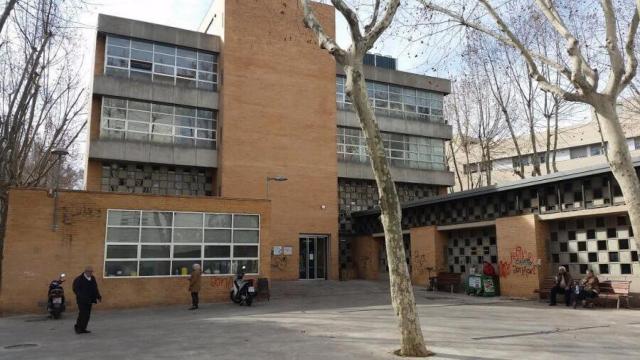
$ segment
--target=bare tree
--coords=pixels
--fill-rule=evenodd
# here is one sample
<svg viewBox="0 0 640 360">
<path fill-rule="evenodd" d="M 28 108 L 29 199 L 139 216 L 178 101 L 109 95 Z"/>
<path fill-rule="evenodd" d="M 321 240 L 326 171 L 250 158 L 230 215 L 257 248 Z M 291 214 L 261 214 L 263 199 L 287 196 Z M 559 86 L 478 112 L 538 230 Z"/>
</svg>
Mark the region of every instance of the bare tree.
<svg viewBox="0 0 640 360">
<path fill-rule="evenodd" d="M 78 32 L 70 27 L 70 19 L 80 3 L 72 1 L 62 2 L 54 0 L 23 0 L 15 4 L 15 8 L 5 24 L 1 35 L 3 45 L 0 49 L 0 255 L 2 251 L 8 204 L 8 190 L 12 187 L 25 187 L 46 186 L 49 182 L 48 177 L 56 162 L 51 153 L 53 149 L 71 147 L 82 131 L 86 122 L 85 106 L 87 97 L 78 71 L 79 61 L 76 51 Z M 65 174 L 75 168 L 71 163 L 60 164 Z M 76 176 L 69 174 L 71 182 Z"/>
<path fill-rule="evenodd" d="M 388 160 L 385 155 L 385 150 L 374 112 L 369 101 L 365 80 L 363 64 L 364 57 L 385 30 L 390 26 L 400 4 L 400 0 L 392 0 L 386 1 L 376 0 L 369 18 L 362 29 L 357 12 L 342 0 L 332 0 L 331 2 L 347 21 L 352 44 L 346 49 L 341 48 L 325 30 L 316 17 L 310 0 L 300 0 L 304 10 L 304 24 L 314 32 L 320 47 L 327 50 L 344 69 L 346 75 L 345 92 L 351 100 L 354 106 L 367 143 L 367 148 L 379 192 L 379 202 L 381 210 L 381 219 L 384 229 L 389 272 L 392 305 L 396 313 L 401 334 L 401 347 L 397 354 L 404 356 L 427 356 L 432 354 L 425 345 L 416 308 L 412 284 L 405 259 L 401 223 L 401 210 L 396 188 L 390 173 Z"/>
<path fill-rule="evenodd" d="M 601 15 L 591 20 L 590 40 L 597 39 L 601 33 L 604 37 L 603 43 L 606 53 L 590 59 L 590 49 L 579 41 L 579 37 L 585 39 L 579 32 L 570 27 L 572 14 L 559 6 L 553 0 L 534 0 L 537 12 L 546 19 L 546 25 L 565 43 L 566 53 L 561 62 L 540 54 L 513 32 L 511 24 L 507 22 L 501 13 L 505 8 L 494 5 L 490 0 L 478 0 L 482 7 L 475 7 L 472 13 L 467 12 L 464 4 L 457 6 L 447 1 L 447 7 L 439 5 L 433 1 L 420 0 L 427 9 L 443 15 L 454 23 L 473 29 L 484 35 L 489 36 L 499 41 L 505 46 L 516 49 L 526 64 L 529 76 L 536 81 L 542 90 L 552 93 L 566 101 L 580 103 L 591 106 L 600 118 L 603 135 L 609 146 L 609 163 L 611 170 L 621 189 L 628 208 L 628 212 L 634 232 L 640 231 L 640 183 L 634 167 L 619 118 L 616 105 L 619 97 L 636 75 L 637 61 L 635 50 L 636 36 L 640 19 L 640 0 L 636 1 L 626 25 L 626 35 L 622 28 L 623 20 L 617 16 L 624 11 L 615 7 L 612 0 L 599 0 Z M 540 64 L 545 64 L 563 76 L 568 89 L 557 85 L 548 79 L 540 70 Z M 572 2 L 574 6 L 587 7 L 589 12 L 594 8 L 582 2 Z M 601 86 L 601 74 L 607 75 L 606 84 Z M 636 237 L 636 244 L 640 248 L 640 237 Z M 596 27 L 602 23 L 601 31 Z M 488 17 L 490 21 L 482 21 Z"/>
</svg>

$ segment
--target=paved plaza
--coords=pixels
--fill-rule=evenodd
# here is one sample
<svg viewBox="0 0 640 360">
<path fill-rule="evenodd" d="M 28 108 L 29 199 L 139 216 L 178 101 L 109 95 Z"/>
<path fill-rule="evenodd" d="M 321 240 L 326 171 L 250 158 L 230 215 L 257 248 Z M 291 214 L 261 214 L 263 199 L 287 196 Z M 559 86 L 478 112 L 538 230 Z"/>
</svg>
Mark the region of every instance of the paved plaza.
<svg viewBox="0 0 640 360">
<path fill-rule="evenodd" d="M 315 359 L 393 359 L 392 351 L 398 348 L 398 335 L 388 293 L 388 286 L 383 282 L 352 281 L 346 282 L 323 281 L 295 282 L 275 282 L 271 302 L 260 302 L 249 308 L 230 304 L 204 304 L 199 311 L 187 311 L 189 296 L 185 293 L 185 306 L 112 311 L 94 311 L 90 325 L 91 334 L 77 335 L 72 331 L 76 313 L 66 313 L 61 321 L 53 321 L 37 315 L 0 318 L 0 359 Z M 420 288 L 415 290 L 425 338 L 439 359 L 634 359 L 640 351 L 640 311 L 607 309 L 573 309 L 562 306 L 550 307 L 543 303 L 513 299 L 479 298 L 456 294 L 426 292 Z"/>
</svg>

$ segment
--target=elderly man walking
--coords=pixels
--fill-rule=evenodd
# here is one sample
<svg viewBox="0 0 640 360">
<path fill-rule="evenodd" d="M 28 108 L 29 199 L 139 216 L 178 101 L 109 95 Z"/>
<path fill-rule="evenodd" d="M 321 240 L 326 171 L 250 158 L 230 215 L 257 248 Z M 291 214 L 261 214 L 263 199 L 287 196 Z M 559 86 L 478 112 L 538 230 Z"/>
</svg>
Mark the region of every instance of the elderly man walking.
<svg viewBox="0 0 640 360">
<path fill-rule="evenodd" d="M 199 292 L 201 288 L 201 276 L 202 274 L 200 264 L 193 264 L 193 270 L 189 278 L 189 290 L 191 294 L 192 300 L 192 307 L 188 310 L 194 310 L 198 309 L 199 301 Z"/>
<path fill-rule="evenodd" d="M 77 334 L 90 333 L 87 329 L 87 327 L 90 317 L 92 305 L 102 300 L 95 277 L 93 275 L 93 269 L 91 266 L 87 266 L 82 274 L 75 278 L 73 285 L 73 291 L 76 296 L 76 300 L 79 311 L 77 320 L 74 329 Z"/>
</svg>

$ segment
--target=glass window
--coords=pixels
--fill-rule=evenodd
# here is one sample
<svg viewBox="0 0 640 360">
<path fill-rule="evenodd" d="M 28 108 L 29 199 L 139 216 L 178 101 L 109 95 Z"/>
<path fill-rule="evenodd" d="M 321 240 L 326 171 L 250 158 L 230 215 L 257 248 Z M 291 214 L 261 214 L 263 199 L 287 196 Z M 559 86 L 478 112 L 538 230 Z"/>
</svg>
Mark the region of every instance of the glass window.
<svg viewBox="0 0 640 360">
<path fill-rule="evenodd" d="M 570 157 L 571 159 L 587 157 L 587 146 L 583 146 L 581 147 L 571 148 L 570 151 Z"/>
<path fill-rule="evenodd" d="M 206 274 L 231 274 L 231 260 L 204 260 L 203 272 Z"/>
<path fill-rule="evenodd" d="M 417 119 L 443 123 L 444 119 L 442 113 L 444 95 L 439 93 L 422 90 L 417 90 L 413 88 L 372 81 L 366 81 L 368 92 L 372 105 L 384 115 L 389 116 L 411 119 Z M 343 108 L 349 102 L 344 93 L 345 89 L 345 78 L 339 75 L 336 79 L 336 99 L 339 108 Z"/>
<path fill-rule="evenodd" d="M 231 243 L 231 230 L 223 229 L 205 229 L 204 236 L 204 243 Z"/>
<path fill-rule="evenodd" d="M 170 271 L 171 261 L 140 261 L 140 276 L 166 276 L 170 275 Z"/>
<path fill-rule="evenodd" d="M 105 261 L 105 273 L 107 277 L 137 276 L 138 276 L 137 269 L 138 261 Z"/>
<path fill-rule="evenodd" d="M 118 129 L 126 130 L 126 139 L 134 141 L 150 141 L 160 143 L 171 143 L 184 146 L 194 146 L 215 149 L 217 140 L 216 121 L 216 112 L 212 110 L 180 107 L 164 104 L 104 97 L 103 104 L 101 126 L 101 136 L 111 138 L 114 134 L 109 130 Z M 185 140 L 184 137 L 197 137 L 207 141 L 195 143 L 191 140 Z M 149 122 L 155 125 L 148 127 Z M 119 120 L 127 120 L 125 123 Z M 156 134 L 149 138 L 150 134 Z M 117 118 L 118 122 L 112 121 Z"/>
<path fill-rule="evenodd" d="M 173 45 L 133 39 L 117 36 L 107 35 L 107 44 L 105 54 L 105 74 L 129 77 L 142 80 L 159 82 L 186 87 L 196 87 L 212 91 L 217 89 L 217 55 L 194 49 L 178 48 Z M 203 81 L 195 83 L 196 78 Z"/>
<path fill-rule="evenodd" d="M 110 226 L 114 225 L 125 226 L 135 226 L 139 225 L 140 221 L 140 211 L 120 211 L 108 210 L 108 225 Z"/>
<path fill-rule="evenodd" d="M 106 254 L 107 259 L 116 259 L 133 258 L 137 258 L 137 245 L 108 245 L 107 248 L 107 256 Z"/>
<path fill-rule="evenodd" d="M 204 264 L 203 270 L 205 274 L 232 274 L 232 266 L 247 266 L 247 273 L 257 273 L 259 257 L 259 216 L 246 214 L 209 214 L 189 212 L 115 210 L 108 210 L 105 261 L 105 276 L 180 276 L 189 274 L 194 263 Z M 181 175 L 173 173 L 173 179 Z"/>
</svg>

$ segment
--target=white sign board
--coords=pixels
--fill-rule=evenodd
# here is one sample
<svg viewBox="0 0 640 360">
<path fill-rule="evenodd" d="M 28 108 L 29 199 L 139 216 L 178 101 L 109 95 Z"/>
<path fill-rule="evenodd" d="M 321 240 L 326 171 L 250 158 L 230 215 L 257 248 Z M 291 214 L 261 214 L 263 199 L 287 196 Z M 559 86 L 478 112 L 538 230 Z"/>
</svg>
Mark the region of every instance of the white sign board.
<svg viewBox="0 0 640 360">
<path fill-rule="evenodd" d="M 285 255 L 289 256 L 293 254 L 293 248 L 289 246 L 285 246 L 284 249 L 284 255 Z"/>
<path fill-rule="evenodd" d="M 283 250 L 282 246 L 273 246 L 273 255 L 279 256 L 277 255 L 282 255 Z"/>
</svg>

